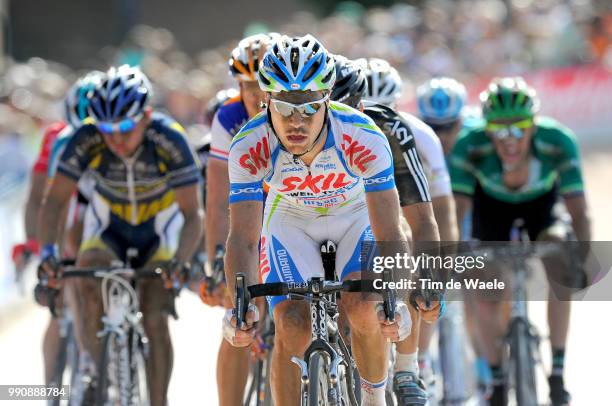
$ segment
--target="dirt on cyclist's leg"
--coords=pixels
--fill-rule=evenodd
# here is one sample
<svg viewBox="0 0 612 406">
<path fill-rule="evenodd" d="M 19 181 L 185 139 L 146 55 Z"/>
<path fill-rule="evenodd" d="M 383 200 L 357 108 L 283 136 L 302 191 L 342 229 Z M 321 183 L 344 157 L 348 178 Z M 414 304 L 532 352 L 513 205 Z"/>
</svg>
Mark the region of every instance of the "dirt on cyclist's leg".
<svg viewBox="0 0 612 406">
<path fill-rule="evenodd" d="M 45 381 L 48 386 L 53 376 L 59 352 L 59 348 L 61 339 L 60 338 L 59 319 L 51 317 L 43 338 L 43 349 L 45 372 Z"/>
<path fill-rule="evenodd" d="M 369 382 L 379 382 L 386 378 L 387 373 L 388 351 L 389 349 L 385 339 L 381 333 L 378 319 L 375 310 L 374 302 L 363 300 L 361 293 L 347 293 L 343 294 L 342 303 L 343 308 L 347 315 L 351 330 L 351 344 L 359 372 L 361 377 Z M 348 279 L 355 279 L 360 276 L 353 274 L 348 275 Z"/>
<path fill-rule="evenodd" d="M 243 401 L 245 388 L 249 372 L 249 368 L 245 367 L 249 364 L 250 351 L 250 347 L 242 348 L 233 346 L 225 340 L 221 340 L 217 361 L 217 370 L 216 372 L 219 401 L 219 406 L 241 406 Z"/>
<path fill-rule="evenodd" d="M 78 278 L 72 285 L 76 292 L 78 299 L 78 304 L 71 300 L 75 323 L 75 331 L 82 332 L 82 335 L 77 333 L 77 340 L 81 342 L 80 346 L 81 350 L 87 351 L 95 362 L 99 362 L 101 355 L 101 344 L 100 339 L 96 336 L 102 327 L 101 319 L 103 312 L 101 293 L 101 286 L 98 280 L 87 278 Z M 80 252 L 77 257 L 76 267 L 108 267 L 115 258 L 114 254 L 108 250 L 96 248 Z"/>
<path fill-rule="evenodd" d="M 302 358 L 311 338 L 311 329 L 308 303 L 304 301 L 293 301 L 287 300 L 279 303 L 274 307 L 274 315 L 275 329 L 274 346 L 271 365 L 271 382 L 274 404 L 279 405 L 296 405 L 300 403 L 300 372 L 298 368 L 291 360 L 292 355 Z"/>
<path fill-rule="evenodd" d="M 164 288 L 162 279 L 140 279 L 139 284 L 140 306 L 143 316 L 143 325 L 150 344 L 149 356 L 147 360 L 147 372 L 151 402 L 151 406 L 165 406 L 167 393 L 173 366 L 173 350 L 169 331 L 167 307 L 170 299 L 170 292 Z"/>
</svg>

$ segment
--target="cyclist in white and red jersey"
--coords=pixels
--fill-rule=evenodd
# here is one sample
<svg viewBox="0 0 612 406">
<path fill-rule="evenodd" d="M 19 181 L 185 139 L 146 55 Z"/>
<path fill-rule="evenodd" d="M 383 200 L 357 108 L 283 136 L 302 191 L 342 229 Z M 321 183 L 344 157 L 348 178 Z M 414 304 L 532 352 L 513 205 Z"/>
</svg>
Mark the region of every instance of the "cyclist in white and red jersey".
<svg viewBox="0 0 612 406">
<path fill-rule="evenodd" d="M 256 77 L 260 62 L 274 35 L 259 34 L 242 39 L 231 54 L 229 61 L 229 71 L 239 83 L 239 94 L 235 95 L 221 104 L 213 118 L 211 129 L 211 147 L 207 170 L 206 227 L 206 243 L 210 266 L 213 267 L 214 254 L 218 245 L 225 246 L 228 233 L 229 210 L 227 197 L 229 193 L 228 159 L 232 138 L 248 120 L 260 112 L 265 93 L 260 90 Z M 217 364 L 217 382 L 220 406 L 228 406 L 241 405 L 248 375 L 248 368 L 243 367 L 248 363 L 250 352 L 248 348 L 235 348 L 223 339 L 220 346 Z M 221 284 L 209 295 L 205 285 L 200 285 L 200 296 L 205 303 L 211 305 L 232 304 L 226 297 L 225 284 Z"/>
<path fill-rule="evenodd" d="M 237 272 L 246 272 L 248 284 L 283 281 L 299 283 L 324 274 L 320 253 L 320 242 L 330 239 L 337 244 L 336 270 L 341 280 L 360 277 L 361 242 L 375 238 L 379 241 L 406 241 L 399 226 L 400 208 L 395 186 L 391 151 L 386 138 L 370 118 L 352 108 L 328 99 L 335 80 L 334 61 L 319 41 L 310 35 L 295 38 L 283 37 L 274 43 L 264 56 L 258 75 L 260 87 L 267 93 L 268 108 L 249 121 L 233 139 L 229 157 L 230 185 L 230 229 L 227 246 L 226 273 L 230 284 Z M 359 294 L 343 294 L 342 301 L 352 332 L 352 346 L 362 380 L 362 405 L 385 405 L 386 362 L 387 356 L 385 337 L 398 341 L 410 333 L 410 322 L 406 304 L 398 302 L 396 322 L 390 324 L 378 320 L 373 303 L 364 301 Z M 307 303 L 276 296 L 269 301 L 276 327 L 272 364 L 272 387 L 274 403 L 279 405 L 298 404 L 300 381 L 298 371 L 290 361 L 292 356 L 301 356 L 310 339 L 310 326 Z M 224 319 L 224 337 L 235 346 L 249 346 L 253 341 L 256 307 L 251 304 L 247 314 L 248 330 L 237 330 L 230 309 Z M 270 187 L 264 208 L 263 181 Z"/>
</svg>

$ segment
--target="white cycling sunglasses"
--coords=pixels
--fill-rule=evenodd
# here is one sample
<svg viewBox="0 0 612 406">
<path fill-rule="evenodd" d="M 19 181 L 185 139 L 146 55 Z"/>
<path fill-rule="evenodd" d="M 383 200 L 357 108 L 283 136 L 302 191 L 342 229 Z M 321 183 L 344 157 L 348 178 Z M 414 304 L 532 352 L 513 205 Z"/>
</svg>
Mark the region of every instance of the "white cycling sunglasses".
<svg viewBox="0 0 612 406">
<path fill-rule="evenodd" d="M 310 117 L 316 113 L 321 107 L 325 101 L 329 99 L 329 92 L 326 96 L 321 99 L 314 101 L 301 104 L 295 104 L 271 98 L 270 100 L 276 111 L 284 117 L 291 117 L 297 109 L 301 116 L 306 118 Z"/>
</svg>

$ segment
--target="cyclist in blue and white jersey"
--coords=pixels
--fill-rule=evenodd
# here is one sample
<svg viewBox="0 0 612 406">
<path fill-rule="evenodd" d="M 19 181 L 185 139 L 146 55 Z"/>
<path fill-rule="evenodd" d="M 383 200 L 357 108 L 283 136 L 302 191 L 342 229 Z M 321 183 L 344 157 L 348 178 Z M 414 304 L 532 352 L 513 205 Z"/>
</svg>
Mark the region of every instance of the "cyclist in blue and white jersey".
<svg viewBox="0 0 612 406">
<path fill-rule="evenodd" d="M 83 235 L 77 258 L 77 267 L 108 267 L 116 258 L 126 262 L 126 248 L 131 247 L 138 249 L 135 267 L 170 262 L 166 266 L 175 280 L 184 275 L 186 263 L 191 259 L 200 236 L 202 217 L 199 183 L 200 175 L 195 155 L 188 144 L 181 126 L 169 117 L 153 112 L 149 104 L 151 97 L 151 85 L 140 69 L 125 65 L 108 71 L 92 92 L 89 109 L 94 122 L 85 124 L 78 128 L 67 143 L 59 161 L 58 168 L 40 216 L 41 268 L 50 278 L 49 286 L 60 287 L 55 278 L 59 269 L 57 248 L 59 213 L 67 202 L 78 181 L 89 171 L 95 178 L 95 188 L 85 214 Z M 166 311 L 171 280 L 156 280 L 143 280 L 139 283 L 143 324 L 150 341 L 150 351 L 147 365 L 151 405 L 166 405 L 166 395 L 172 368 L 172 350 Z M 72 310 L 82 324 L 84 339 L 80 344 L 81 353 L 87 351 L 95 360 L 99 359 L 101 347 L 97 334 L 101 327 L 102 302 L 96 280 L 80 280 L 77 288 L 81 303 Z M 87 371 L 95 381 L 96 371 Z"/>
<path fill-rule="evenodd" d="M 432 203 L 441 241 L 458 241 L 458 230 L 456 222 L 454 201 L 450 184 L 450 179 L 444 158 L 442 146 L 434 131 L 426 124 L 413 115 L 399 111 L 399 115 L 405 120 L 415 137 L 417 150 L 422 161 L 429 185 Z M 423 381 L 419 379 L 419 361 L 428 367 L 428 359 L 425 355 L 433 332 L 433 327 L 428 323 L 417 323 L 414 328 L 417 332 L 396 345 L 397 355 L 395 365 L 394 390 L 399 400 L 406 405 L 426 404 L 428 395 Z M 387 61 L 377 58 L 371 58 L 366 61 L 358 59 L 358 63 L 365 64 L 368 81 L 367 94 L 363 97 L 365 106 L 371 103 L 377 103 L 395 108 L 402 92 L 403 82 L 398 72 Z M 410 206 L 403 207 L 405 216 L 413 232 L 413 241 L 433 241 L 426 228 L 420 227 L 411 213 Z M 417 317 L 416 310 L 412 309 L 413 317 Z"/>
<path fill-rule="evenodd" d="M 230 183 L 230 224 L 226 260 L 227 279 L 231 282 L 237 272 L 246 272 L 248 284 L 283 281 L 299 283 L 324 274 L 320 253 L 320 243 L 328 239 L 337 243 L 336 270 L 341 280 L 360 277 L 361 241 L 406 241 L 399 226 L 400 208 L 394 178 L 391 151 L 386 138 L 368 117 L 350 107 L 328 100 L 335 80 L 334 61 L 320 42 L 310 35 L 295 38 L 283 37 L 274 43 L 264 56 L 258 75 L 259 84 L 266 94 L 268 108 L 249 121 L 233 139 L 229 159 Z M 363 405 L 385 405 L 384 391 L 386 380 L 387 337 L 396 341 L 410 333 L 410 321 L 406 304 L 398 301 L 396 323 L 379 322 L 373 303 L 364 301 L 359 294 L 343 294 L 342 302 L 352 331 L 352 347 L 361 378 Z M 276 328 L 272 365 L 272 386 L 274 403 L 280 405 L 299 404 L 300 376 L 290 358 L 302 355 L 311 338 L 307 303 L 276 296 L 269 301 Z M 255 333 L 256 308 L 252 303 L 247 314 L 248 330 L 237 330 L 230 309 L 224 319 L 224 338 L 236 346 L 249 346 Z M 270 187 L 266 202 L 262 202 L 264 181 Z"/>
</svg>

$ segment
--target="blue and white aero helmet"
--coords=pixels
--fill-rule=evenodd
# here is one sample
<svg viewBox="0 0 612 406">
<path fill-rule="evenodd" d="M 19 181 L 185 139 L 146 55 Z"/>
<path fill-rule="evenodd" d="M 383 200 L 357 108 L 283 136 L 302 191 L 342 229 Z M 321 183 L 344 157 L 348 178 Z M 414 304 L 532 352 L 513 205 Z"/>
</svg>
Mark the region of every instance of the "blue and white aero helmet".
<svg viewBox="0 0 612 406">
<path fill-rule="evenodd" d="M 460 118 L 462 110 L 466 101 L 467 95 L 465 86 L 454 79 L 446 77 L 432 78 L 417 88 L 417 104 L 420 117 L 426 122 L 436 124 L 444 124 L 455 121 Z"/>
<path fill-rule="evenodd" d="M 94 88 L 90 103 L 90 113 L 93 118 L 98 121 L 111 122 L 117 122 L 126 118 L 137 119 L 141 116 L 145 108 L 148 104 L 152 96 L 152 90 L 150 82 L 143 72 L 137 67 L 132 67 L 128 65 L 123 65 L 118 67 L 112 67 L 108 70 L 104 79 Z"/>
<path fill-rule="evenodd" d="M 258 72 L 258 81 L 261 89 L 266 92 L 297 91 L 327 91 L 332 89 L 335 81 L 335 67 L 333 57 L 313 35 L 308 34 L 301 37 L 294 37 L 282 36 L 273 43 L 264 56 Z"/>
<path fill-rule="evenodd" d="M 71 126 L 76 128 L 80 126 L 83 120 L 84 120 L 90 116 L 89 109 L 88 109 L 91 97 L 94 89 L 104 78 L 104 73 L 99 71 L 91 71 L 84 76 L 78 79 L 71 87 L 67 93 L 64 101 L 65 115 L 65 119 Z"/>
<path fill-rule="evenodd" d="M 364 97 L 365 100 L 389 106 L 394 105 L 401 96 L 403 86 L 403 82 L 397 70 L 393 67 L 385 60 L 378 58 L 368 58 L 365 72 L 367 77 L 368 85 L 367 93 Z M 365 63 L 362 59 L 360 63 Z"/>
</svg>

